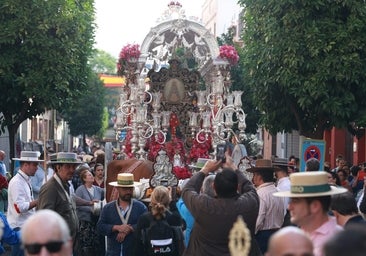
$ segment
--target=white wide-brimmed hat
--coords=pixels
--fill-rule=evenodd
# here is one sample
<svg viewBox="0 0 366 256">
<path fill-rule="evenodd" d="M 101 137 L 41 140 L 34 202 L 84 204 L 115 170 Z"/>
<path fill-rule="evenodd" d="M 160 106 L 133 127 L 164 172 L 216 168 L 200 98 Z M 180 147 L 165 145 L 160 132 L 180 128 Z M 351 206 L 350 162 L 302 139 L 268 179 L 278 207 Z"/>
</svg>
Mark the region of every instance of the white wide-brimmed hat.
<svg viewBox="0 0 366 256">
<path fill-rule="evenodd" d="M 108 184 L 115 187 L 130 187 L 141 186 L 142 184 L 142 183 L 134 181 L 134 177 L 132 173 L 119 173 L 117 176 L 117 181 L 111 182 Z"/>
<path fill-rule="evenodd" d="M 39 160 L 39 156 L 41 155 L 39 151 L 21 151 L 21 155 L 20 158 L 13 158 L 13 160 L 16 160 L 22 162 L 44 162 L 44 160 Z"/>
<path fill-rule="evenodd" d="M 336 187 L 328 184 L 328 176 L 326 172 L 322 171 L 318 171 L 314 172 L 306 172 L 294 173 L 290 175 L 291 191 L 284 191 L 273 193 L 274 196 L 281 197 L 315 197 L 332 195 L 347 192 L 347 189 L 342 187 Z"/>
<path fill-rule="evenodd" d="M 68 152 L 61 152 L 54 154 L 50 155 L 50 162 L 49 160 L 48 164 L 73 164 L 77 165 L 82 164 L 82 161 L 78 158 L 76 153 Z"/>
</svg>

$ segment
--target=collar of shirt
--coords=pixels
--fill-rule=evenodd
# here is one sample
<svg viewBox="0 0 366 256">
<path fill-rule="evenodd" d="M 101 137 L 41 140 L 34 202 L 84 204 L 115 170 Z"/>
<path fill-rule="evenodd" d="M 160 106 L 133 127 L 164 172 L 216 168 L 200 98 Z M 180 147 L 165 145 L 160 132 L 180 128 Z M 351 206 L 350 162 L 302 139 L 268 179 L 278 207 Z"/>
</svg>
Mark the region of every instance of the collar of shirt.
<svg viewBox="0 0 366 256">
<path fill-rule="evenodd" d="M 263 188 L 263 187 L 267 187 L 273 185 L 274 187 L 274 182 L 267 182 L 265 183 L 264 183 L 258 186 L 257 189 L 257 190 Z"/>
<path fill-rule="evenodd" d="M 327 235 L 331 230 L 336 229 L 342 229 L 342 227 L 337 224 L 336 221 L 335 217 L 328 216 L 328 220 L 315 230 L 312 233 L 311 231 L 311 235 L 321 234 L 322 235 Z"/>
<path fill-rule="evenodd" d="M 70 183 L 68 181 L 64 182 L 60 177 L 58 174 L 59 173 L 55 173 L 56 176 L 57 174 L 57 176 L 61 182 L 64 188 L 68 193 L 69 195 L 70 193 Z"/>
<path fill-rule="evenodd" d="M 18 171 L 19 175 L 21 175 L 28 183 L 30 181 L 31 177 L 29 176 L 20 169 Z"/>
</svg>

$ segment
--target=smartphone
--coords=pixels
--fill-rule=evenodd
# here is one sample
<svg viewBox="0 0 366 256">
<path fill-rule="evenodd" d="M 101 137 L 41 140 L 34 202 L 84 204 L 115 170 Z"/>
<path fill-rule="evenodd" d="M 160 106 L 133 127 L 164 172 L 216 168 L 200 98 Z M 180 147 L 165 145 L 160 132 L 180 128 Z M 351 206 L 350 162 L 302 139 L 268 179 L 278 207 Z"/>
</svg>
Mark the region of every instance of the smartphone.
<svg viewBox="0 0 366 256">
<path fill-rule="evenodd" d="M 160 185 L 163 186 L 168 187 L 168 180 L 166 179 L 161 179 L 160 181 Z"/>
<path fill-rule="evenodd" d="M 227 162 L 226 161 L 225 153 L 226 151 L 226 144 L 218 144 L 216 150 L 216 159 L 217 161 L 221 161 L 223 163 Z"/>
</svg>

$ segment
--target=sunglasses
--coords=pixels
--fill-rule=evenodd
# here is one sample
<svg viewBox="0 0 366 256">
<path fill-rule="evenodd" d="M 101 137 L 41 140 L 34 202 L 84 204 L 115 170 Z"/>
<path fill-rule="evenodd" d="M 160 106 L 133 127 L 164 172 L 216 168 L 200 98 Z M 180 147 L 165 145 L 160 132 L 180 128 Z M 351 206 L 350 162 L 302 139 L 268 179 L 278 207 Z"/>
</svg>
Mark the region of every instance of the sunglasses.
<svg viewBox="0 0 366 256">
<path fill-rule="evenodd" d="M 48 251 L 48 252 L 53 253 L 59 252 L 60 251 L 62 246 L 64 243 L 64 241 L 53 241 L 43 244 L 36 243 L 30 244 L 25 244 L 24 247 L 26 251 L 30 254 L 36 254 L 40 253 L 41 250 L 44 245 Z"/>
</svg>

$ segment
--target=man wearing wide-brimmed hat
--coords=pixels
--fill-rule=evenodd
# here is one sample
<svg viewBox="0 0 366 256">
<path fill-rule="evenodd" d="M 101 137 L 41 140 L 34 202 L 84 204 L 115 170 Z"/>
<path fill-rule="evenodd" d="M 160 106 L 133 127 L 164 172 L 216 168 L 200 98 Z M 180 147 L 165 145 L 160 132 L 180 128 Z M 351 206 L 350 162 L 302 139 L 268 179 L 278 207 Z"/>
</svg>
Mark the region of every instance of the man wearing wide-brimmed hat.
<svg viewBox="0 0 366 256">
<path fill-rule="evenodd" d="M 271 159 L 258 159 L 255 166 L 245 170 L 254 174 L 252 180 L 254 185 L 256 186 L 258 195 L 260 200 L 258 217 L 256 223 L 256 232 L 255 237 L 262 252 L 264 255 L 266 253 L 268 246 L 268 242 L 271 235 L 277 231 L 282 226 L 284 219 L 285 212 L 284 199 L 282 198 L 274 197 L 273 193 L 278 191 L 275 185 L 274 178 L 274 173 L 277 167 L 273 167 Z"/>
<path fill-rule="evenodd" d="M 103 207 L 97 226 L 98 231 L 103 235 L 107 236 L 107 248 L 106 255 L 115 255 L 132 256 L 133 254 L 134 234 L 133 233 L 136 228 L 137 222 L 140 216 L 148 210 L 142 202 L 132 198 L 135 185 L 137 186 L 142 184 L 134 181 L 134 177 L 132 173 L 119 173 L 117 177 L 117 181 L 111 182 L 108 184 L 118 189 L 119 199 L 110 202 Z"/>
<path fill-rule="evenodd" d="M 328 215 L 331 201 L 331 195 L 348 192 L 346 188 L 335 187 L 328 184 L 328 177 L 326 172 L 320 171 L 316 172 L 307 172 L 295 173 L 290 175 L 291 187 L 291 191 L 274 192 L 274 196 L 281 197 L 290 197 L 289 209 L 291 216 L 291 222 L 295 224 L 309 234 L 314 246 L 314 256 L 322 256 L 323 244 L 332 237 L 336 233 L 342 230 L 342 228 L 336 224 L 335 218 Z"/>
<path fill-rule="evenodd" d="M 20 162 L 20 168 L 16 175 L 10 180 L 8 187 L 8 211 L 7 215 L 8 221 L 11 227 L 15 229 L 21 229 L 24 223 L 29 217 L 35 213 L 35 208 L 37 204 L 37 200 L 34 199 L 30 180 L 37 170 L 38 164 L 44 160 L 39 160 L 40 152 L 36 151 L 22 151 L 20 158 L 12 158 Z M 12 251 L 15 253 L 11 255 L 24 255 L 19 246 L 13 246 Z"/>
<path fill-rule="evenodd" d="M 54 168 L 55 174 L 41 187 L 37 209 L 50 209 L 55 211 L 63 217 L 69 226 L 71 235 L 75 242 L 75 240 L 79 225 L 76 210 L 74 197 L 70 193 L 70 184 L 68 181 L 72 179 L 76 167 L 82 163 L 77 157 L 76 153 L 66 152 L 60 152 L 50 156 L 50 160 L 48 163 Z"/>
</svg>

